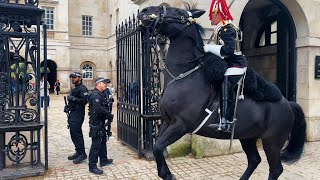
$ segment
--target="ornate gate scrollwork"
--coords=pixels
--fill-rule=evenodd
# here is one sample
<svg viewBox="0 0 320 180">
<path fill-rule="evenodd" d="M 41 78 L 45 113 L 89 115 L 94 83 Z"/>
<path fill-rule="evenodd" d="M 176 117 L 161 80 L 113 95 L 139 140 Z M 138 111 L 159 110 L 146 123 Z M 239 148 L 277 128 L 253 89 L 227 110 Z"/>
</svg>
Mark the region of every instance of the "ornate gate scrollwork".
<svg viewBox="0 0 320 180">
<path fill-rule="evenodd" d="M 48 167 L 47 134 L 46 128 L 47 116 L 40 116 L 41 110 L 39 105 L 40 93 L 40 78 L 44 75 L 46 79 L 46 68 L 41 73 L 41 60 L 46 64 L 46 48 L 44 44 L 46 41 L 46 30 L 44 25 L 43 34 L 44 43 L 42 45 L 40 35 L 42 24 L 42 16 L 44 10 L 37 8 L 39 0 L 25 0 L 23 5 L 17 3 L 23 1 L 16 1 L 0 0 L 0 179 L 12 179 L 42 174 Z M 42 162 L 43 158 L 45 162 L 44 167 Z M 44 148 L 39 145 L 44 143 Z M 48 112 L 45 107 L 44 113 Z M 44 158 L 40 156 L 44 153 Z M 41 57 L 42 53 L 45 56 Z M 41 130 L 45 127 L 44 131 Z"/>
<path fill-rule="evenodd" d="M 19 163 L 26 155 L 28 143 L 26 136 L 23 135 L 23 134 L 20 134 L 12 136 L 10 140 L 7 145 L 7 149 L 6 150 L 7 156 L 11 161 L 15 163 Z"/>
</svg>

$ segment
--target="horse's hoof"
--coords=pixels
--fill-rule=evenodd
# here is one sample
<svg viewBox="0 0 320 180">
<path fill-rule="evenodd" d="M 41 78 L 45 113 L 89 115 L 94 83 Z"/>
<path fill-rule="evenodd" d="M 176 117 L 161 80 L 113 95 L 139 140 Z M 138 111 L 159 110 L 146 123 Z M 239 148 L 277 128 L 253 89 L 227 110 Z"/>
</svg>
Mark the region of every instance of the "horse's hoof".
<svg viewBox="0 0 320 180">
<path fill-rule="evenodd" d="M 176 178 L 172 173 L 171 176 L 171 180 L 176 180 Z"/>
<path fill-rule="evenodd" d="M 172 174 L 171 174 L 167 176 L 164 180 L 176 180 L 176 177 Z"/>
</svg>

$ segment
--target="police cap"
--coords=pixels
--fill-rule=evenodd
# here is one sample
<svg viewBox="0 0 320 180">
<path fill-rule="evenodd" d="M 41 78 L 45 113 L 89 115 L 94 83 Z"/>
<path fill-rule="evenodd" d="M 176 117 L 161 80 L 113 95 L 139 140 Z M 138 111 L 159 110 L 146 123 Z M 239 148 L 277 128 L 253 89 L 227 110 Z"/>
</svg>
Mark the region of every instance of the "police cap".
<svg viewBox="0 0 320 180">
<path fill-rule="evenodd" d="M 100 78 L 96 79 L 95 84 L 96 85 L 101 82 L 108 83 L 110 83 L 110 80 L 108 79 L 102 78 L 104 77 L 98 77 Z"/>
<path fill-rule="evenodd" d="M 75 72 L 71 73 L 69 77 L 71 78 L 72 77 L 77 77 L 81 78 L 82 76 L 82 74 L 78 72 Z"/>
</svg>

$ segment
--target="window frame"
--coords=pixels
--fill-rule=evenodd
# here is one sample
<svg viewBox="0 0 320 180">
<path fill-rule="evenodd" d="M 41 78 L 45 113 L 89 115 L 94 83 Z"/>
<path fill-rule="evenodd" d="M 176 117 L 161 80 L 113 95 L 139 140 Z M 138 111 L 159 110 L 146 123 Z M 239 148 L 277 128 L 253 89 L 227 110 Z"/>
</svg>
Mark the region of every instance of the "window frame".
<svg viewBox="0 0 320 180">
<path fill-rule="evenodd" d="M 82 19 L 80 20 L 82 20 L 81 24 L 82 30 L 82 36 L 92 36 L 93 32 L 93 16 L 86 15 L 82 15 Z"/>
<path fill-rule="evenodd" d="M 43 14 L 43 21 L 47 26 L 47 30 L 55 30 L 55 7 L 49 6 L 42 6 L 41 8 L 46 11 Z M 50 15 L 53 17 L 47 17 L 48 15 L 48 10 L 51 9 L 52 11 L 51 13 L 50 11 Z M 50 20 L 50 24 L 49 25 L 48 20 Z M 53 19 L 50 19 L 51 18 Z"/>
<path fill-rule="evenodd" d="M 83 64 L 81 69 L 82 71 L 82 79 L 85 80 L 93 80 L 94 74 L 94 67 L 92 63 L 87 62 Z M 87 77 L 88 72 L 90 75 L 90 77 Z M 91 71 L 90 68 L 86 68 L 89 67 L 91 67 Z M 87 75 L 86 76 L 86 77 L 83 76 Z"/>
<path fill-rule="evenodd" d="M 276 34 L 277 37 L 278 30 L 272 31 L 272 25 L 276 22 L 278 27 L 278 19 L 275 17 L 271 17 L 273 18 L 270 18 L 263 24 L 258 32 L 257 37 L 255 41 L 255 46 L 256 48 L 260 48 L 270 46 L 277 45 L 278 42 L 274 43 L 272 43 L 272 38 L 270 37 L 274 34 Z M 264 40 L 264 45 L 260 45 L 262 38 L 266 38 Z"/>
</svg>

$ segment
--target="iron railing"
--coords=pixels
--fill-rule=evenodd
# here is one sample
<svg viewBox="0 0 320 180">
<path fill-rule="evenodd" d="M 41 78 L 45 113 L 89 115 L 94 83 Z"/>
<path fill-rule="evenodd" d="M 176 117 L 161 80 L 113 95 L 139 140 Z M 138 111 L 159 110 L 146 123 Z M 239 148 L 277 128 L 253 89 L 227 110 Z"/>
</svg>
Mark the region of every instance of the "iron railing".
<svg viewBox="0 0 320 180">
<path fill-rule="evenodd" d="M 43 59 L 46 63 L 46 50 L 41 53 L 40 31 L 42 22 L 42 15 L 44 11 L 38 8 L 38 0 L 26 0 L 21 4 L 17 1 L 0 0 L 0 179 L 17 178 L 42 174 L 48 167 L 47 134 L 47 127 L 43 134 L 41 128 L 47 124 L 47 111 L 45 106 L 44 114 L 44 118 L 40 118 L 40 108 L 39 104 L 40 94 L 40 84 L 41 74 L 46 77 L 46 66 L 44 72 L 40 72 L 40 59 Z M 44 155 L 45 162 L 43 166 L 41 159 L 42 145 L 44 145 Z M 43 142 L 41 135 L 46 138 Z M 44 58 L 40 57 L 43 52 Z"/>
<path fill-rule="evenodd" d="M 132 18 L 130 17 L 117 27 L 116 31 L 117 47 L 117 63 L 118 117 L 117 123 L 118 129 L 118 138 L 123 142 L 138 151 L 138 156 L 140 157 L 144 155 L 147 159 L 152 158 L 152 150 L 156 138 L 157 130 L 160 119 L 160 115 L 158 103 L 159 101 L 161 89 L 161 74 L 158 56 L 154 53 L 157 47 L 155 43 L 154 38 L 150 33 L 148 29 L 140 29 L 137 19 L 134 14 Z"/>
</svg>

